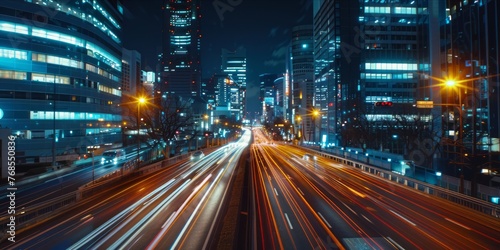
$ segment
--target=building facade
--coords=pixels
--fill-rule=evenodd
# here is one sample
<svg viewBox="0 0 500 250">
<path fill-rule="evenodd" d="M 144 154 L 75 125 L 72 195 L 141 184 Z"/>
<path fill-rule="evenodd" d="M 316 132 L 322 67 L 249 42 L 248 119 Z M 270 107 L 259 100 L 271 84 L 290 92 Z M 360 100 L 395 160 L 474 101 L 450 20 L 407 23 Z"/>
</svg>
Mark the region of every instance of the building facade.
<svg viewBox="0 0 500 250">
<path fill-rule="evenodd" d="M 138 91 L 141 89 L 141 55 L 138 51 L 134 50 L 130 50 L 123 48 L 122 51 L 122 87 L 121 85 L 122 94 L 126 96 L 136 97 L 138 95 Z"/>
<path fill-rule="evenodd" d="M 196 97 L 200 97 L 201 79 L 201 64 L 200 60 L 201 38 L 201 23 L 200 0 L 186 1 L 168 0 L 164 0 L 164 9 L 163 34 L 161 66 L 161 78 L 160 89 L 165 94 L 171 94 L 180 96 L 184 98 Z"/>
<path fill-rule="evenodd" d="M 238 84 L 238 82 L 234 81 L 230 75 L 224 73 L 220 74 L 214 74 L 211 80 L 215 88 L 215 107 L 213 113 L 213 117 L 212 124 L 218 119 L 222 116 L 238 121 L 242 120 L 241 112 L 242 108 L 241 101 L 241 97 L 242 93 L 241 88 Z"/>
<path fill-rule="evenodd" d="M 274 81 L 275 97 L 275 101 L 274 116 L 282 118 L 283 120 L 287 120 L 286 115 L 287 102 L 286 87 L 285 77 L 284 76 L 280 76 Z"/>
<path fill-rule="evenodd" d="M 86 147 L 97 144 L 119 142 L 121 138 L 121 112 L 119 106 L 121 95 L 121 51 L 122 7 L 115 1 L 8 1 L 0 3 L 0 114 L 0 126 L 12 129 L 12 133 L 17 135 L 16 146 L 16 157 L 18 164 L 29 163 L 53 163 L 61 161 L 73 160 L 74 155 L 86 153 Z"/>
<path fill-rule="evenodd" d="M 500 66 L 498 61 L 500 48 L 498 16 L 500 5 L 497 1 L 456 1 L 449 1 L 446 22 L 441 27 L 441 31 L 446 39 L 441 48 L 442 68 L 445 78 L 454 80 L 457 84 L 443 89 L 443 100 L 454 105 L 444 108 L 445 114 L 443 134 L 446 140 L 443 146 L 446 152 L 452 152 L 461 151 L 468 156 L 462 159 L 455 154 L 444 154 L 456 167 L 467 163 L 473 167 L 467 167 L 465 171 L 479 171 L 484 168 L 486 173 L 496 172 L 500 170 L 495 162 L 499 162 L 500 112 L 499 76 Z M 452 106 L 461 106 L 462 113 Z M 456 174 L 457 168 L 447 168 L 455 170 L 449 174 Z M 456 147 L 462 145 L 462 149 Z M 463 119 L 462 124 L 459 119 Z"/>
<path fill-rule="evenodd" d="M 239 101 L 240 113 L 237 117 L 243 118 L 244 114 L 246 114 L 246 86 L 247 76 L 246 53 L 246 49 L 242 48 L 238 48 L 238 49 L 234 51 L 230 51 L 226 49 L 222 49 L 222 53 L 221 55 L 222 61 L 221 68 L 221 72 L 228 75 L 235 83 L 240 88 Z"/>
<path fill-rule="evenodd" d="M 385 152 L 401 154 L 423 165 L 430 166 L 439 141 L 441 128 L 439 108 L 433 109 L 418 108 L 415 104 L 419 101 L 430 101 L 441 105 L 441 98 L 435 88 L 439 82 L 435 79 L 441 77 L 439 51 L 439 20 L 444 17 L 444 4 L 433 1 L 398 1 L 392 4 L 369 0 L 361 2 L 352 1 L 324 0 L 314 2 L 315 48 L 315 79 L 316 93 L 322 93 L 316 99 L 327 116 L 321 124 L 326 130 L 321 132 L 326 136 L 326 145 L 376 149 Z M 420 126 L 425 129 L 425 136 L 412 138 L 408 128 Z"/>
<path fill-rule="evenodd" d="M 313 25 L 300 25 L 292 28 L 292 34 L 290 56 L 290 75 L 292 90 L 291 89 L 292 101 L 292 113 L 297 127 L 299 127 L 302 132 L 302 140 L 313 143 L 313 142 L 317 142 L 316 124 L 312 114 L 315 108 L 314 95 L 314 84 L 313 80 L 314 76 L 314 62 L 313 31 Z"/>
<path fill-rule="evenodd" d="M 261 112 L 262 113 L 261 120 L 261 124 L 269 123 L 273 123 L 275 116 L 275 107 L 276 99 L 275 101 L 276 95 L 275 85 L 274 83 L 278 76 L 278 74 L 268 73 L 263 74 L 259 75 L 259 80 L 260 84 L 259 86 L 260 90 L 259 97 L 261 104 L 262 109 Z"/>
</svg>

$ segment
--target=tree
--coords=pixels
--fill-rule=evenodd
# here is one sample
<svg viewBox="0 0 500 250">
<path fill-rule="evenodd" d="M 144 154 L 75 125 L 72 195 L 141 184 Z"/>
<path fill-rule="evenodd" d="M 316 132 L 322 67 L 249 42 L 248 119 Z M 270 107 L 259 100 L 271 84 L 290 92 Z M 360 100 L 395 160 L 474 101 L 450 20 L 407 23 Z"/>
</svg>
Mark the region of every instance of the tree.
<svg viewBox="0 0 500 250">
<path fill-rule="evenodd" d="M 149 136 L 156 141 L 166 143 L 163 153 L 164 157 L 168 157 L 171 143 L 183 139 L 192 140 L 197 137 L 199 132 L 195 126 L 196 122 L 195 122 L 191 99 L 184 99 L 175 95 L 168 95 L 163 97 L 159 100 L 160 105 L 155 107 L 152 111 L 147 113 L 146 118 L 150 124 L 148 132 Z M 180 137 L 184 135 L 184 139 Z"/>
<path fill-rule="evenodd" d="M 438 129 L 432 121 L 434 119 L 442 119 L 439 117 L 433 117 L 430 113 L 426 114 L 419 113 L 414 115 L 396 114 L 393 116 L 395 123 L 391 133 L 398 135 L 400 141 L 403 146 L 403 154 L 405 158 L 414 161 L 416 165 L 430 167 L 432 163 L 433 156 L 437 150 L 440 150 L 439 143 L 440 138 Z"/>
<path fill-rule="evenodd" d="M 140 112 L 141 129 L 146 129 L 148 138 L 154 142 L 153 147 L 161 148 L 162 154 L 167 159 L 170 155 L 170 151 L 171 145 L 178 141 L 184 136 L 182 139 L 192 140 L 197 136 L 199 132 L 195 127 L 196 122 L 193 114 L 192 100 L 183 98 L 175 95 L 164 95 L 162 96 L 156 96 L 152 99 L 148 99 L 145 103 L 140 104 L 136 101 L 128 102 L 127 106 L 128 110 L 129 120 L 136 124 L 138 115 L 137 112 Z M 137 105 L 141 105 L 138 110 Z M 132 129 L 138 129 L 132 126 Z"/>
<path fill-rule="evenodd" d="M 373 135 L 370 131 L 373 126 L 371 121 L 367 117 L 366 112 L 358 111 L 347 120 L 349 120 L 345 125 L 342 135 L 344 139 L 343 145 L 359 148 L 362 148 L 365 153 L 367 148 L 373 148 Z"/>
</svg>

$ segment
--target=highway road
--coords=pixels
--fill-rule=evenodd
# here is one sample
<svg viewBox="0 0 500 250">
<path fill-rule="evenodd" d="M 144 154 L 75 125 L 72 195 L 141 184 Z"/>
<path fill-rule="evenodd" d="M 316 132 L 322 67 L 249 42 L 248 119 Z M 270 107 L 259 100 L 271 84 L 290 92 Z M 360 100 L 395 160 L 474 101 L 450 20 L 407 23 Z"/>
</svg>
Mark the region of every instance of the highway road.
<svg viewBox="0 0 500 250">
<path fill-rule="evenodd" d="M 497 249 L 500 244 L 500 219 L 492 217 L 363 171 L 321 157 L 306 149 L 292 145 L 272 142 L 261 130 L 253 130 L 254 142 L 250 146 L 248 227 L 247 249 Z M 148 175 L 126 178 L 121 184 L 86 199 L 77 206 L 53 219 L 18 233 L 16 245 L 0 242 L 0 249 L 214 249 L 229 197 L 235 174 L 241 166 L 240 157 L 250 141 L 250 133 L 245 133 L 239 142 L 222 147 L 198 160 L 180 162 Z"/>
<path fill-rule="evenodd" d="M 10 245 L 6 242 L 0 244 L 1 249 L 115 249 L 119 248 L 136 249 L 164 249 L 168 248 L 199 249 L 216 244 L 218 225 L 223 213 L 233 177 L 238 167 L 239 156 L 248 145 L 249 133 L 236 142 L 220 148 L 197 161 L 185 161 L 168 167 L 149 175 L 125 180 L 122 184 L 89 198 L 70 211 L 63 213 L 56 218 L 20 233 L 17 237 L 19 241 L 14 245 Z"/>
<path fill-rule="evenodd" d="M 255 143 L 252 147 L 252 169 L 251 174 L 254 196 L 253 249 L 452 249 L 497 249 L 500 244 L 500 220 L 460 206 L 445 200 L 437 198 L 345 165 L 335 163 L 294 146 L 273 143 L 257 130 L 255 136 Z M 310 157 L 304 158 L 307 153 Z"/>
<path fill-rule="evenodd" d="M 123 163 L 135 160 L 137 156 L 137 151 L 133 151 L 127 154 L 127 158 L 115 163 L 101 163 L 101 156 L 95 156 L 93 168 L 90 159 L 87 159 L 85 164 L 79 165 L 53 173 L 44 174 L 30 178 L 31 181 L 21 185 L 22 182 L 17 182 L 16 201 L 17 208 L 27 208 L 65 194 L 75 191 L 80 187 L 112 172 L 119 171 Z M 0 207 L 8 207 L 7 191 L 7 185 L 0 189 Z M 0 217 L 7 216 L 7 210 L 0 210 Z M 141 154 L 147 150 L 141 149 Z M 42 177 L 45 175 L 49 176 L 46 178 Z"/>
</svg>

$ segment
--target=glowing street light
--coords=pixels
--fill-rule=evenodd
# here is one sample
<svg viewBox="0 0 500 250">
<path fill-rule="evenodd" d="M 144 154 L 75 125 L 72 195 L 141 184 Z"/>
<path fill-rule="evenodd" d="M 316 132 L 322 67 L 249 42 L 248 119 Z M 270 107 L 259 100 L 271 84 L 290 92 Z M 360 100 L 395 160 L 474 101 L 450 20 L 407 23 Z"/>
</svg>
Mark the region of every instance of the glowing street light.
<svg viewBox="0 0 500 250">
<path fill-rule="evenodd" d="M 320 117 L 320 111 L 316 109 L 315 108 L 312 112 L 313 119 L 312 119 L 314 134 L 314 142 L 316 139 L 316 121 L 317 117 Z M 320 118 L 319 125 L 319 135 L 320 149 L 321 151 L 321 120 Z"/>
<path fill-rule="evenodd" d="M 137 100 L 137 169 L 139 168 L 139 164 L 140 158 L 139 153 L 140 155 L 140 109 L 141 105 L 145 104 L 146 102 L 146 98 L 142 97 L 139 97 Z"/>
<path fill-rule="evenodd" d="M 463 116 L 462 111 L 463 113 L 463 107 L 461 93 L 462 91 L 460 86 L 458 82 L 452 79 L 449 79 L 445 81 L 445 85 L 451 88 L 455 88 L 458 93 L 459 104 L 458 108 L 459 116 L 459 123 L 458 140 L 460 143 L 459 148 L 460 146 L 460 158 L 462 162 L 464 156 L 464 153 L 463 132 L 464 128 L 463 123 Z M 463 166 L 461 167 L 460 176 L 461 182 L 459 188 L 459 192 L 463 194 Z"/>
</svg>

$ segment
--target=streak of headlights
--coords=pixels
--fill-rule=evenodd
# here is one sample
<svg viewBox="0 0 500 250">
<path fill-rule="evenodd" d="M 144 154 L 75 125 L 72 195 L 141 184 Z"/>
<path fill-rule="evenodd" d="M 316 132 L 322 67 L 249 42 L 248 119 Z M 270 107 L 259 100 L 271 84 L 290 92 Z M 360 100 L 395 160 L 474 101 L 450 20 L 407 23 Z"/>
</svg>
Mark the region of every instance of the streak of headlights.
<svg viewBox="0 0 500 250">
<path fill-rule="evenodd" d="M 156 189 L 152 192 L 146 195 L 138 201 L 112 218 L 90 233 L 67 249 L 77 249 L 87 244 L 92 240 L 99 237 L 106 231 L 115 223 L 127 216 L 128 213 L 134 210 L 142 204 L 147 202 L 151 197 L 156 198 L 158 197 L 153 197 L 157 193 L 162 194 L 166 192 L 171 184 L 176 180 L 174 178 Z"/>
<path fill-rule="evenodd" d="M 148 246 L 146 249 L 155 249 L 156 246 L 163 237 L 165 233 L 170 227 L 171 224 L 184 208 L 205 184 L 210 179 L 212 175 L 210 173 L 200 184 L 196 186 L 192 193 L 190 195 L 184 202 L 174 213 L 167 221 L 169 223 L 167 223 L 162 226 L 162 230 L 157 234 L 153 240 Z M 203 197 L 202 201 L 199 202 L 197 207 L 196 208 L 193 212 L 190 218 L 186 224 L 184 228 L 189 224 L 193 215 L 195 215 L 197 210 L 208 192 L 207 191 Z M 178 235 L 180 236 L 183 234 L 184 230 L 183 228 L 183 231 Z M 113 245 L 111 248 L 114 249 Z M 177 239 L 176 242 L 178 242 Z"/>
</svg>

